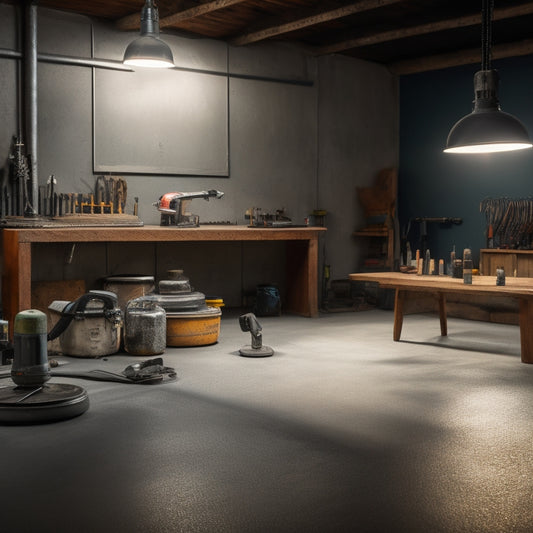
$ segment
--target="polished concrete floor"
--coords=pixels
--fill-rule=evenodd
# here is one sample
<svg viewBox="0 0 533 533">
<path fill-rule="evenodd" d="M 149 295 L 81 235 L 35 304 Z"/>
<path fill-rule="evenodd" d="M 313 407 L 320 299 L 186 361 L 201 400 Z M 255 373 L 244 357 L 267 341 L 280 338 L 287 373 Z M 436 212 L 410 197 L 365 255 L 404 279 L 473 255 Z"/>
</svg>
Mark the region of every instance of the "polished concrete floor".
<svg viewBox="0 0 533 533">
<path fill-rule="evenodd" d="M 533 366 L 520 363 L 519 327 L 449 319 L 449 337 L 439 338 L 439 322 L 435 314 L 406 316 L 401 343 L 392 341 L 392 312 L 376 310 L 357 313 L 338 313 L 312 319 L 290 316 L 262 318 L 264 344 L 274 347 L 274 357 L 256 359 L 239 357 L 238 348 L 250 342 L 250 334 L 241 332 L 236 315 L 223 314 L 219 343 L 208 347 L 169 349 L 164 355 L 164 363 L 177 369 L 178 381 L 157 385 L 128 385 L 56 377 L 53 381 L 82 385 L 90 395 L 90 410 L 76 418 L 51 424 L 0 427 L 1 458 L 0 530 L 6 532 L 371 532 L 531 532 L 533 527 Z M 135 358 L 117 354 L 104 360 L 69 360 L 62 369 L 95 368 L 120 371 Z"/>
</svg>

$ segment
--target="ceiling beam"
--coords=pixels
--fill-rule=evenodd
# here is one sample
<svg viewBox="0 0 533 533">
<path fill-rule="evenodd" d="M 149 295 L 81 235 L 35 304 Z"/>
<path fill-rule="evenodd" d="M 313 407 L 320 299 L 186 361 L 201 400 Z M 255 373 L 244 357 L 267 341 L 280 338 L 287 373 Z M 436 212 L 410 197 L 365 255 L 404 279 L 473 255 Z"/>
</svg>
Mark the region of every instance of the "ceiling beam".
<svg viewBox="0 0 533 533">
<path fill-rule="evenodd" d="M 317 48 L 316 52 L 321 55 L 340 52 L 351 49 L 421 35 L 442 31 L 481 24 L 481 13 L 472 15 L 449 19 L 401 29 L 388 31 L 346 40 Z M 493 20 L 501 20 L 531 14 L 533 13 L 533 3 L 526 4 L 505 8 L 495 9 L 493 15 Z"/>
<path fill-rule="evenodd" d="M 481 54 L 480 49 L 476 48 L 452 53 L 430 56 L 409 60 L 398 61 L 387 65 L 390 70 L 399 75 L 405 75 L 447 68 L 469 64 L 480 63 L 481 59 Z M 533 54 L 533 39 L 527 39 L 522 41 L 491 46 L 491 55 L 492 59 L 500 59 Z"/>
<path fill-rule="evenodd" d="M 160 27 L 172 26 L 190 19 L 197 17 L 244 2 L 245 0 L 215 0 L 189 8 L 164 17 L 159 20 Z M 117 29 L 125 31 L 130 30 L 135 30 L 140 28 L 140 12 L 124 17 L 116 22 Z"/>
<path fill-rule="evenodd" d="M 252 32 L 241 35 L 231 40 L 231 44 L 238 45 L 244 45 L 259 41 L 279 35 L 351 15 L 361 12 L 388 6 L 403 1 L 401 0 L 360 0 L 338 8 L 325 11 L 323 9 L 319 11 L 314 10 L 309 14 L 297 18 L 291 21 L 280 23 Z"/>
</svg>

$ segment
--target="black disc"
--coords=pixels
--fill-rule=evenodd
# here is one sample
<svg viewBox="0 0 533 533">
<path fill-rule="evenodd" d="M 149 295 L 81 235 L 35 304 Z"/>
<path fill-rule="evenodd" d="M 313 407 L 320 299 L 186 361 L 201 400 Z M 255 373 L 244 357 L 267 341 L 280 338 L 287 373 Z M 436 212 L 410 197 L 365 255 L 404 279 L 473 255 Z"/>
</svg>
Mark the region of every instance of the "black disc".
<svg viewBox="0 0 533 533">
<path fill-rule="evenodd" d="M 8 387 L 0 390 L 0 423 L 17 424 L 26 424 L 59 421 L 77 416 L 85 412 L 89 406 L 89 400 L 86 390 L 75 385 L 50 383 L 43 385 L 42 388 L 36 387 L 29 388 L 17 387 Z"/>
</svg>

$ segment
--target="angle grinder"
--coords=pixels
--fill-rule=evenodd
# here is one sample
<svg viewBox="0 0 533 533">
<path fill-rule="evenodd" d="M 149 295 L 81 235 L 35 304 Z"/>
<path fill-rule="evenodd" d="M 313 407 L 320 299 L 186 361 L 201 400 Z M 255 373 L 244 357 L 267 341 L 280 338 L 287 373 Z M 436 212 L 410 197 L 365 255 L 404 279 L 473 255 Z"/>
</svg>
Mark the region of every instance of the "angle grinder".
<svg viewBox="0 0 533 533">
<path fill-rule="evenodd" d="M 11 378 L 16 386 L 12 387 L 7 386 L 0 389 L 0 423 L 24 423 L 47 422 L 61 420 L 79 415 L 86 411 L 89 406 L 89 400 L 86 391 L 80 387 L 68 384 L 47 384 L 51 376 L 47 350 L 47 319 L 44 313 L 35 309 L 22 311 L 16 315 L 14 323 L 14 352 L 11 370 Z"/>
</svg>

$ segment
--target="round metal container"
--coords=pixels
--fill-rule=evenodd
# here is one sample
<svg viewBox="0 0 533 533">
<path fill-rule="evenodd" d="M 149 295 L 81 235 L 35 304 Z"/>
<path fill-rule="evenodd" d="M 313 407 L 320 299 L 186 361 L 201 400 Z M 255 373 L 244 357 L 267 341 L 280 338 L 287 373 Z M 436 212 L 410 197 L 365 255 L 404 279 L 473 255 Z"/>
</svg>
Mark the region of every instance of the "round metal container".
<svg viewBox="0 0 533 533">
<path fill-rule="evenodd" d="M 181 292 L 183 293 L 169 294 L 150 294 L 142 297 L 142 300 L 153 302 L 163 308 L 167 313 L 172 312 L 191 312 L 205 308 L 205 294 L 198 292 Z"/>
<path fill-rule="evenodd" d="M 197 346 L 213 344 L 218 340 L 220 329 L 221 312 L 220 308 L 210 307 L 205 307 L 204 309 L 193 312 L 187 312 L 167 313 L 167 346 Z"/>
<path fill-rule="evenodd" d="M 133 276 L 125 275 L 123 276 L 113 276 L 105 278 L 104 286 L 104 290 L 112 292 L 116 294 L 118 299 L 118 307 L 124 312 L 127 304 L 130 300 L 152 293 L 155 289 L 155 281 L 153 276 Z"/>
<path fill-rule="evenodd" d="M 183 292 L 191 292 L 192 290 L 189 280 L 183 273 L 183 270 L 167 270 L 167 279 L 160 280 L 158 284 L 159 292 L 161 294 L 173 294 Z"/>
<path fill-rule="evenodd" d="M 165 310 L 154 302 L 144 301 L 141 299 L 134 299 L 129 302 L 126 308 L 125 314 L 124 331 L 124 347 L 127 352 L 133 355 L 139 355 L 144 356 L 161 354 L 165 351 L 166 343 L 166 315 Z"/>
</svg>

